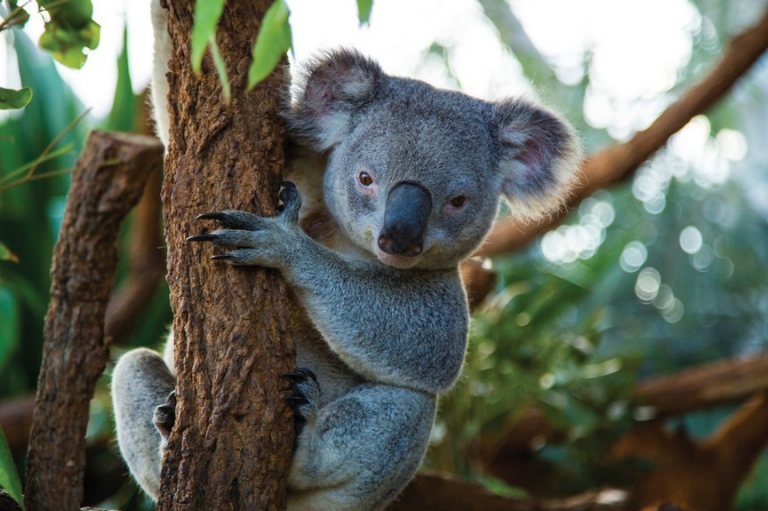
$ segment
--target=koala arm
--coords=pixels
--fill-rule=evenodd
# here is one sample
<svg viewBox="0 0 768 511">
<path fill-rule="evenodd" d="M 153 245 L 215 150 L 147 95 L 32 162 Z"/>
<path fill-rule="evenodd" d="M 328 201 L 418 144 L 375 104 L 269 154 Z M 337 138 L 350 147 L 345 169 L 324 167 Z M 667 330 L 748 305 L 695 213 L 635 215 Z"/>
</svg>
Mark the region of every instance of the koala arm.
<svg viewBox="0 0 768 511">
<path fill-rule="evenodd" d="M 235 247 L 226 253 L 212 257 L 236 265 L 257 265 L 279 269 L 300 298 L 310 317 L 332 350 L 350 367 L 364 377 L 373 381 L 406 387 L 433 394 L 443 392 L 452 386 L 459 374 L 467 341 L 468 313 L 466 298 L 457 269 L 441 270 L 401 270 L 372 262 L 347 258 L 319 244 L 302 231 L 296 221 L 301 203 L 295 187 L 288 182 L 281 195 L 286 207 L 278 217 L 266 218 L 239 211 L 228 211 L 203 215 L 199 218 L 215 220 L 225 228 L 191 237 L 189 241 L 209 241 L 218 246 Z"/>
<path fill-rule="evenodd" d="M 310 317 L 333 351 L 356 372 L 371 380 L 415 389 L 431 393 L 438 393 L 448 390 L 458 377 L 465 351 L 468 325 L 468 313 L 465 296 L 457 270 L 426 271 L 393 269 L 374 263 L 346 258 L 304 236 L 302 250 L 283 267 L 282 272 L 299 296 Z"/>
</svg>

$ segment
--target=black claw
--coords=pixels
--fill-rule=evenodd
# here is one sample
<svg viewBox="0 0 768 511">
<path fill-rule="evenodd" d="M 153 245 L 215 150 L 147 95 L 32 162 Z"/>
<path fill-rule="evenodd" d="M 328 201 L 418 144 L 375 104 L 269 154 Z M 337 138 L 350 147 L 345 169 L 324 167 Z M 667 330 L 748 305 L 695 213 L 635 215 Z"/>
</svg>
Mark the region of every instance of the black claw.
<svg viewBox="0 0 768 511">
<path fill-rule="evenodd" d="M 304 381 L 311 378 L 315 383 L 319 385 L 318 379 L 314 373 L 310 370 L 306 368 L 298 368 L 293 372 L 287 373 L 282 375 L 283 377 L 291 379 L 293 381 L 298 381 L 296 382 Z"/>
<path fill-rule="evenodd" d="M 226 215 L 222 213 L 218 212 L 212 212 L 208 213 L 205 213 L 197 216 L 196 219 L 199 220 L 209 219 L 214 220 L 221 221 L 225 219 Z"/>
<path fill-rule="evenodd" d="M 292 395 L 285 398 L 285 400 L 295 406 L 300 405 L 306 404 L 309 402 L 304 396 L 300 395 Z"/>
<path fill-rule="evenodd" d="M 294 381 L 303 381 L 307 379 L 308 375 L 303 372 L 296 371 L 296 372 L 287 373 L 282 375 L 284 377 L 290 379 Z"/>
<path fill-rule="evenodd" d="M 215 240 L 217 236 L 212 234 L 200 234 L 198 235 L 190 236 L 186 238 L 187 243 L 188 242 L 196 242 L 211 241 Z"/>
<path fill-rule="evenodd" d="M 229 253 L 223 253 L 225 254 L 219 254 L 211 256 L 210 260 L 231 260 L 236 258 L 231 254 Z"/>
<path fill-rule="evenodd" d="M 166 414 L 166 417 L 173 415 L 175 411 L 175 407 L 173 405 L 165 404 L 164 405 L 160 405 L 156 407 L 156 410 L 165 414 Z"/>
</svg>

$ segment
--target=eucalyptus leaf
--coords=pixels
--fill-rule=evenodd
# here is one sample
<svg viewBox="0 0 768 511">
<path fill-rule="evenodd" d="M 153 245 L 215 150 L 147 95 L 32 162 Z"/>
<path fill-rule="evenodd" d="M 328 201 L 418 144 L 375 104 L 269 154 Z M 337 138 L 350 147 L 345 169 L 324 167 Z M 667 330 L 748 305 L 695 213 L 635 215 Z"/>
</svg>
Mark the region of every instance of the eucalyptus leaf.
<svg viewBox="0 0 768 511">
<path fill-rule="evenodd" d="M 82 68 L 88 58 L 83 49 L 95 49 L 100 41 L 100 27 L 97 23 L 90 21 L 80 28 L 75 30 L 68 25 L 59 25 L 55 18 L 45 25 L 45 29 L 39 40 L 39 46 L 50 52 L 57 61 L 68 67 L 76 69 Z"/>
<path fill-rule="evenodd" d="M 20 480 L 4 434 L 0 427 L 0 486 L 4 488 L 13 499 L 24 509 L 23 497 L 22 493 Z"/>
<path fill-rule="evenodd" d="M 231 90 L 226 69 L 226 65 L 214 37 L 212 37 L 210 42 L 211 46 L 211 51 L 216 70 L 222 85 L 222 90 L 226 103 L 229 103 L 231 96 Z"/>
<path fill-rule="evenodd" d="M 269 75 L 277 65 L 285 53 L 292 47 L 292 36 L 289 21 L 290 11 L 284 0 L 276 0 L 266 12 L 253 51 L 253 61 L 249 69 L 248 90 L 250 90 Z"/>
<path fill-rule="evenodd" d="M 200 71 L 203 56 L 207 48 L 210 41 L 215 41 L 216 28 L 219 20 L 222 14 L 224 5 L 226 0 L 197 0 L 195 5 L 194 22 L 191 38 L 191 56 L 193 69 L 196 73 Z"/>
<path fill-rule="evenodd" d="M 358 17 L 361 25 L 370 23 L 370 17 L 372 9 L 373 4 L 373 0 L 357 0 L 358 13 Z"/>
<path fill-rule="evenodd" d="M 91 0 L 39 0 L 39 6 L 48 11 L 51 18 L 51 23 L 57 26 L 65 27 L 70 31 L 75 32 L 85 27 L 90 23 L 93 12 L 93 6 Z"/>
<path fill-rule="evenodd" d="M 19 109 L 24 107 L 31 101 L 33 93 L 31 88 L 27 87 L 17 90 L 11 89 L 7 89 L 0 87 L 0 110 Z"/>
</svg>

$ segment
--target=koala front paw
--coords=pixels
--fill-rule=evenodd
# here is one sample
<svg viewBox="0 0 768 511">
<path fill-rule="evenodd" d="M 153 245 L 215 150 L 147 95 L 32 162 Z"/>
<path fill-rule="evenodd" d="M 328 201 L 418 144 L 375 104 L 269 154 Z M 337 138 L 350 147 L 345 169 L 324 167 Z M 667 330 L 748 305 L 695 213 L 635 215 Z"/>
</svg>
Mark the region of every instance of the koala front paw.
<svg viewBox="0 0 768 511">
<path fill-rule="evenodd" d="M 216 220 L 223 228 L 208 233 L 187 237 L 188 242 L 210 242 L 219 247 L 235 247 L 232 251 L 212 256 L 213 260 L 222 260 L 232 265 L 253 265 L 277 268 L 282 268 L 287 258 L 296 253 L 303 233 L 298 225 L 298 215 L 301 205 L 300 196 L 294 184 L 289 182 L 283 182 L 279 194 L 281 204 L 277 217 L 263 217 L 243 211 L 229 210 L 199 215 L 197 220 Z"/>
<path fill-rule="evenodd" d="M 296 432 L 296 437 L 298 437 L 307 421 L 313 421 L 316 416 L 320 398 L 320 387 L 316 376 L 311 370 L 304 368 L 298 368 L 295 372 L 285 374 L 283 376 L 291 380 L 291 388 L 292 394 L 286 398 L 294 412 Z"/>
<path fill-rule="evenodd" d="M 176 405 L 176 392 L 174 389 L 168 396 L 165 404 L 156 407 L 153 416 L 153 422 L 155 426 L 160 433 L 162 438 L 163 446 L 166 444 L 171 431 L 175 423 L 176 417 L 175 409 Z"/>
</svg>

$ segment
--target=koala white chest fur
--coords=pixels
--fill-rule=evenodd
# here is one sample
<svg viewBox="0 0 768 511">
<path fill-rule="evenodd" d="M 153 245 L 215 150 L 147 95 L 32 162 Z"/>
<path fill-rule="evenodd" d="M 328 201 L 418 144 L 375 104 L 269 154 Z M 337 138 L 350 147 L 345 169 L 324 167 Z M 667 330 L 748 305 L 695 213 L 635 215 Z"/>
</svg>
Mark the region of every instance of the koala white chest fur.
<svg viewBox="0 0 768 511">
<path fill-rule="evenodd" d="M 288 483 L 290 510 L 381 510 L 393 499 L 414 475 L 427 448 L 437 395 L 450 389 L 459 375 L 465 353 L 469 316 L 457 266 L 479 246 L 492 224 L 502 196 L 517 214 L 537 217 L 559 207 L 577 168 L 579 149 L 570 127 L 553 113 L 523 100 L 487 102 L 455 92 L 438 90 L 422 82 L 386 75 L 376 63 L 353 51 L 340 50 L 323 55 L 294 76 L 296 94 L 286 115 L 289 131 L 287 181 L 282 190 L 283 211 L 275 218 L 263 218 L 239 210 L 203 215 L 221 228 L 190 239 L 231 249 L 217 258 L 233 265 L 257 265 L 279 269 L 302 304 L 305 315 L 296 319 L 298 370 L 291 375 L 298 434 Z M 158 497 L 162 449 L 175 417 L 173 403 L 165 400 L 176 384 L 172 370 L 158 353 L 139 348 L 122 356 L 115 369 L 112 386 L 119 447 L 133 475 L 149 496 Z M 160 136 L 167 142 L 166 66 L 170 51 L 164 11 L 153 1 L 156 44 L 153 93 Z"/>
</svg>

